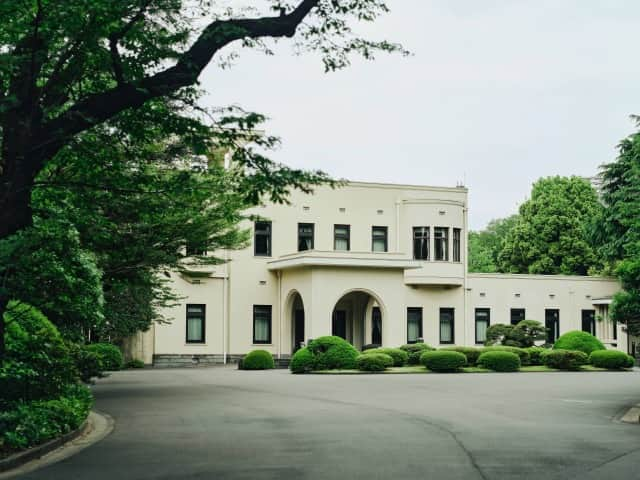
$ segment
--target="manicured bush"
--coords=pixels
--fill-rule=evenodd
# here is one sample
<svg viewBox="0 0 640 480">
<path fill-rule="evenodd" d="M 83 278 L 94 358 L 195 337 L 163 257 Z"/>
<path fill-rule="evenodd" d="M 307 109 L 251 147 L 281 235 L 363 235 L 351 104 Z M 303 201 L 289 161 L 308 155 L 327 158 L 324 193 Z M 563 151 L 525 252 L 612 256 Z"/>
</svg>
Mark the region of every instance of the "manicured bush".
<svg viewBox="0 0 640 480">
<path fill-rule="evenodd" d="M 295 352 L 290 362 L 289 367 L 292 373 L 306 373 L 313 370 L 315 365 L 315 360 L 314 356 L 308 348 L 304 347 Z"/>
<path fill-rule="evenodd" d="M 422 343 L 417 343 L 413 344 L 405 344 L 398 348 L 408 353 L 408 365 L 420 365 L 420 357 L 423 353 L 427 351 L 432 351 L 436 349 L 426 344 Z"/>
<path fill-rule="evenodd" d="M 471 366 L 475 366 L 477 364 L 478 358 L 482 352 L 482 350 L 478 348 L 470 347 L 455 346 L 453 347 L 445 347 L 440 350 L 445 350 L 456 351 L 464 354 L 467 359 L 467 365 Z"/>
<path fill-rule="evenodd" d="M 253 350 L 243 357 L 242 366 L 242 370 L 263 370 L 276 368 L 275 367 L 273 356 L 270 352 L 263 350 Z"/>
<path fill-rule="evenodd" d="M 124 364 L 123 356 L 120 350 L 117 346 L 107 343 L 94 343 L 86 346 L 86 349 L 97 354 L 100 360 L 102 369 L 106 371 L 113 371 L 120 370 Z"/>
<path fill-rule="evenodd" d="M 555 348 L 542 353 L 541 357 L 544 365 L 548 367 L 564 370 L 579 370 L 581 366 L 588 363 L 588 355 L 581 351 L 573 350 L 555 349 Z"/>
<path fill-rule="evenodd" d="M 529 361 L 529 365 L 540 366 L 538 365 L 543 365 L 541 357 L 541 354 L 548 350 L 541 347 L 529 347 L 525 349 L 529 354 L 530 359 Z"/>
<path fill-rule="evenodd" d="M 127 361 L 125 365 L 125 368 L 130 369 L 142 369 L 146 366 L 145 365 L 143 361 L 138 359 L 134 359 Z"/>
<path fill-rule="evenodd" d="M 520 359 L 521 365 L 530 365 L 530 357 L 529 353 L 526 349 L 517 347 L 496 345 L 498 346 L 485 347 L 482 349 L 482 353 L 486 352 L 495 351 L 506 351 L 518 355 Z"/>
<path fill-rule="evenodd" d="M 507 351 L 488 351 L 480 355 L 477 361 L 478 366 L 484 368 L 500 372 L 515 372 L 519 370 L 521 365 L 520 358 L 517 354 Z"/>
<path fill-rule="evenodd" d="M 605 350 L 604 344 L 594 336 L 584 331 L 574 330 L 561 335 L 556 341 L 553 348 L 555 349 L 568 350 L 576 350 L 581 351 L 588 355 L 594 351 L 601 350 Z"/>
<path fill-rule="evenodd" d="M 428 351 L 422 354 L 420 358 L 420 361 L 426 368 L 435 372 L 455 372 L 467 364 L 467 359 L 465 355 L 459 352 L 443 350 L 437 351 Z"/>
<path fill-rule="evenodd" d="M 350 343 L 338 336 L 324 336 L 313 340 L 309 343 L 308 348 L 315 358 L 314 367 L 317 370 L 344 369 L 356 369 L 356 359 L 359 353 Z"/>
<path fill-rule="evenodd" d="M 408 362 L 408 355 L 405 351 L 398 348 L 379 348 L 375 349 L 371 349 L 366 351 L 367 354 L 372 353 L 378 353 L 385 354 L 389 356 L 393 359 L 393 366 L 398 367 L 406 365 Z"/>
<path fill-rule="evenodd" d="M 620 369 L 634 367 L 635 359 L 623 352 L 616 350 L 596 350 L 591 353 L 589 357 L 589 363 L 598 368 L 615 369 Z"/>
<path fill-rule="evenodd" d="M 81 380 L 86 383 L 91 382 L 92 378 L 99 378 L 103 376 L 103 371 L 100 357 L 93 351 L 89 350 L 84 346 L 68 342 L 67 345 L 76 367 L 80 375 Z"/>
<path fill-rule="evenodd" d="M 356 359 L 356 364 L 358 369 L 364 371 L 384 371 L 385 369 L 394 365 L 394 360 L 390 355 L 382 353 L 371 353 L 367 352 L 358 356 Z"/>
</svg>

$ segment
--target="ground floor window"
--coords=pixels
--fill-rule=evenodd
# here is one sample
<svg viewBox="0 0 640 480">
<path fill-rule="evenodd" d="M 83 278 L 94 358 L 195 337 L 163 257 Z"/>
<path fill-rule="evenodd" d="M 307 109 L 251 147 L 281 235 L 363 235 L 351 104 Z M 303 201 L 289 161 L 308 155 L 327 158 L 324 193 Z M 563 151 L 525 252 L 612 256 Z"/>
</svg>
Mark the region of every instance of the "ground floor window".
<svg viewBox="0 0 640 480">
<path fill-rule="evenodd" d="M 422 307 L 408 307 L 407 310 L 407 343 L 415 343 L 423 337 L 423 325 Z"/>
<path fill-rule="evenodd" d="M 455 342 L 454 333 L 454 308 L 440 308 L 440 344 L 452 344 Z"/>
<path fill-rule="evenodd" d="M 547 343 L 551 344 L 555 342 L 559 335 L 559 309 L 545 309 L 545 326 L 547 329 Z"/>
<path fill-rule="evenodd" d="M 519 308 L 512 308 L 510 311 L 510 321 L 511 325 L 516 325 L 521 321 L 525 319 L 525 309 Z"/>
<path fill-rule="evenodd" d="M 596 332 L 595 319 L 595 310 L 582 310 L 582 330 L 595 336 Z"/>
<path fill-rule="evenodd" d="M 382 318 L 381 311 L 379 307 L 373 307 L 372 312 L 372 344 L 381 345 L 382 343 Z"/>
<path fill-rule="evenodd" d="M 253 310 L 253 344 L 272 344 L 272 305 L 254 305 Z"/>
<path fill-rule="evenodd" d="M 490 308 L 475 308 L 475 344 L 483 344 L 486 340 L 486 336 L 487 330 L 490 324 Z"/>
<path fill-rule="evenodd" d="M 205 343 L 205 304 L 187 304 L 186 309 L 186 343 Z"/>
</svg>

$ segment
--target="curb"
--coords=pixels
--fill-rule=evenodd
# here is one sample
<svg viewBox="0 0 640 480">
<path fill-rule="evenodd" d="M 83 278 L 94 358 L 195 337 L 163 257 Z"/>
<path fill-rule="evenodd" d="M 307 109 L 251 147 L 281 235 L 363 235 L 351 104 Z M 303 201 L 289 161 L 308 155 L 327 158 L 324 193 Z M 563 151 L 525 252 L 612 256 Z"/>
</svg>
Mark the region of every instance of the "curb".
<svg viewBox="0 0 640 480">
<path fill-rule="evenodd" d="M 639 424 L 640 422 L 640 403 L 628 409 L 625 413 L 624 413 L 620 419 L 620 421 L 624 423 Z"/>
</svg>

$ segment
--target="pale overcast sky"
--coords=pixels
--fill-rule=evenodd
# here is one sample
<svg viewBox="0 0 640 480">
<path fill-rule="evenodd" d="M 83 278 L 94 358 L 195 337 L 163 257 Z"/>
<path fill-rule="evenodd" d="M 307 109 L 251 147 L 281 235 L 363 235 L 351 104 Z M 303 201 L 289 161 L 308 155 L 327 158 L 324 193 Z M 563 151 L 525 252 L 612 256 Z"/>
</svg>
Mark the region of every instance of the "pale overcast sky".
<svg viewBox="0 0 640 480">
<path fill-rule="evenodd" d="M 637 34 L 640 17 L 640 1 L 628 0 L 390 0 L 391 12 L 366 30 L 374 37 L 398 41 L 415 54 L 411 57 L 379 55 L 375 62 L 356 61 L 350 69 L 325 75 L 320 61 L 312 56 L 294 57 L 284 42 L 274 58 L 244 51 L 231 70 L 209 67 L 202 77 L 208 105 L 238 104 L 271 117 L 265 129 L 283 139 L 283 147 L 272 155 L 274 159 L 292 166 L 323 170 L 336 177 L 357 180 L 452 186 L 464 179 L 470 190 L 470 224 L 473 229 L 483 228 L 489 220 L 514 213 L 538 177 L 554 175 L 593 176 L 599 164 L 615 159 L 617 142 L 635 128 L 628 115 L 640 113 L 640 65 L 637 52 Z"/>
</svg>

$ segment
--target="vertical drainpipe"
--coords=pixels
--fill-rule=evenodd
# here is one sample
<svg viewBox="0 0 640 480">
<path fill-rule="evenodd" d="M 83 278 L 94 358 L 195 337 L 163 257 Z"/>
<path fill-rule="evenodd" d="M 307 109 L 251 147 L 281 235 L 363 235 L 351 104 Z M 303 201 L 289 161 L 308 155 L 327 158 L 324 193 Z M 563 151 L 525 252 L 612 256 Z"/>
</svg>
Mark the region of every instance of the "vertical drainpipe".
<svg viewBox="0 0 640 480">
<path fill-rule="evenodd" d="M 281 359 L 282 351 L 282 339 L 283 317 L 282 292 L 282 271 L 277 269 L 278 285 L 278 301 L 279 321 L 278 338 L 277 357 L 279 361 Z"/>
<path fill-rule="evenodd" d="M 229 304 L 230 290 L 229 286 L 230 278 L 230 264 L 228 250 L 225 250 L 225 274 L 223 280 L 223 301 L 222 330 L 223 352 L 223 364 L 227 365 L 227 359 L 228 353 L 227 349 L 228 343 L 228 322 L 230 306 Z"/>
<path fill-rule="evenodd" d="M 464 345 L 467 345 L 467 330 L 469 327 L 467 321 L 469 317 L 468 313 L 468 297 L 469 295 L 467 289 L 468 260 L 468 241 L 467 220 L 468 210 L 466 200 L 463 204 L 463 222 L 464 244 L 464 277 L 463 281 L 464 303 L 464 324 L 463 335 Z M 473 325 L 473 319 L 469 322 Z M 475 338 L 474 343 L 475 345 Z"/>
</svg>

